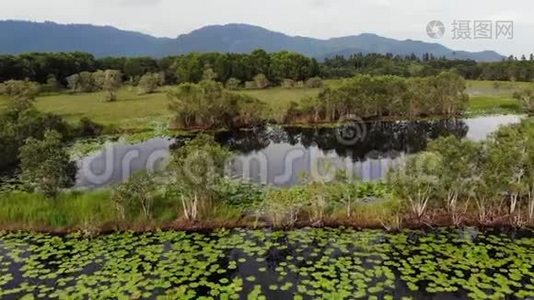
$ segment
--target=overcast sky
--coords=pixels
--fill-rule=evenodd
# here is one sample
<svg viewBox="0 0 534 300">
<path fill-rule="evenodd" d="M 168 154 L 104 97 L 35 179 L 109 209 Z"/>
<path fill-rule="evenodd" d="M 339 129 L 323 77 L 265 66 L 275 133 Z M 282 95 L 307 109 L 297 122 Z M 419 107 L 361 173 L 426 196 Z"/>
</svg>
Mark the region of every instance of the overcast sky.
<svg viewBox="0 0 534 300">
<path fill-rule="evenodd" d="M 110 25 L 123 29 L 139 31 L 157 36 L 174 37 L 206 25 L 233 23 L 248 23 L 292 35 L 299 35 L 320 38 L 326 38 L 363 33 L 374 33 L 387 37 L 399 39 L 412 39 L 441 43 L 453 49 L 474 51 L 490 49 L 506 55 L 511 54 L 517 55 L 534 52 L 534 0 L 510 0 L 506 1 L 484 0 L 262 0 L 130 0 L 1 0 L 0 19 L 11 19 L 41 21 L 49 20 L 61 23 L 88 23 L 102 25 Z M 509 20 L 514 22 L 514 35 L 513 40 L 492 38 L 488 40 L 474 39 L 453 39 L 453 20 L 488 20 L 493 22 Z M 426 26 L 430 20 L 439 20 L 444 23 L 446 31 L 441 39 L 432 39 L 427 35 Z"/>
</svg>

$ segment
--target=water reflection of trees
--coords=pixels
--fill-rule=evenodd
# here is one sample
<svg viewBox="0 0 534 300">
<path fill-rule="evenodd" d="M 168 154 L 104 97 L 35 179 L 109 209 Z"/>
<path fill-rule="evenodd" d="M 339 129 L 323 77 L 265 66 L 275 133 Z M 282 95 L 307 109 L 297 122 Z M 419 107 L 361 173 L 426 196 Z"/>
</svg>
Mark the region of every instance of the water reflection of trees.
<svg viewBox="0 0 534 300">
<path fill-rule="evenodd" d="M 277 130 L 276 128 L 264 127 L 259 127 L 252 130 L 239 130 L 218 132 L 215 136 L 215 140 L 219 143 L 227 147 L 231 150 L 243 153 L 248 153 L 261 150 L 267 148 L 271 142 L 277 142 L 272 139 L 272 131 Z"/>
<path fill-rule="evenodd" d="M 339 128 L 317 127 L 312 128 L 292 127 L 274 127 L 260 128 L 249 131 L 231 131 L 216 133 L 216 140 L 232 150 L 247 154 L 253 151 L 258 151 L 266 148 L 272 143 L 286 143 L 290 145 L 301 145 L 307 148 L 315 146 L 324 151 L 334 151 L 341 157 L 351 156 L 355 159 L 361 159 L 370 153 L 390 153 L 394 152 L 415 153 L 425 149 L 429 140 L 435 139 L 441 136 L 454 135 L 458 137 L 466 137 L 469 128 L 464 121 L 456 119 L 448 120 L 416 121 L 388 122 L 367 122 L 364 128 L 362 138 L 349 145 L 339 139 Z"/>
</svg>

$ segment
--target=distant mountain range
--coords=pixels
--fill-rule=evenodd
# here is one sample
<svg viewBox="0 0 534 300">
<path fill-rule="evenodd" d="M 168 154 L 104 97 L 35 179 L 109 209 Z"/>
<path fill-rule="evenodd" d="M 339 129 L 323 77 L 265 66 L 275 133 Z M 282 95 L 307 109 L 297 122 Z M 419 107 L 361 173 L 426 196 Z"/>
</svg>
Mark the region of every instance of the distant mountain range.
<svg viewBox="0 0 534 300">
<path fill-rule="evenodd" d="M 136 32 L 120 30 L 115 27 L 72 24 L 66 25 L 49 22 L 42 23 L 21 21 L 0 21 L 0 54 L 18 54 L 28 52 L 58 52 L 81 51 L 91 53 L 98 57 L 109 56 L 149 56 L 158 57 L 195 52 L 227 52 L 246 53 L 260 48 L 270 52 L 285 50 L 289 50 L 320 59 L 336 55 L 348 55 L 358 53 L 389 53 L 401 55 L 413 54 L 420 56 L 426 53 L 430 53 L 438 57 L 444 56 L 451 59 L 471 59 L 479 61 L 494 61 L 501 60 L 503 56 L 493 51 L 472 52 L 452 50 L 440 44 L 409 40 L 401 41 L 367 33 L 351 36 L 333 38 L 325 40 L 298 36 L 290 36 L 282 33 L 270 31 L 261 27 L 243 24 L 214 25 L 201 28 L 190 33 L 181 35 L 176 38 L 159 38 Z"/>
</svg>

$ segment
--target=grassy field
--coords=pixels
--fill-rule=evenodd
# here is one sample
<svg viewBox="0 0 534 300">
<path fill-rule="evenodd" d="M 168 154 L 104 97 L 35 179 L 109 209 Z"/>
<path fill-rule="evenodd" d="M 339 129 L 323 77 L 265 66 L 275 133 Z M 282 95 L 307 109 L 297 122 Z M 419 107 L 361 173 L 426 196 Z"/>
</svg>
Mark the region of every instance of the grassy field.
<svg viewBox="0 0 534 300">
<path fill-rule="evenodd" d="M 527 88 L 534 88 L 534 83 L 526 82 L 513 82 L 491 81 L 475 81 L 471 80 L 467 82 L 467 93 L 474 96 L 479 95 L 507 96 L 512 95 L 514 91 L 516 91 Z"/>
<path fill-rule="evenodd" d="M 521 113 L 521 107 L 519 102 L 513 98 L 513 93 L 515 92 L 529 87 L 534 88 L 534 83 L 518 82 L 479 81 L 468 81 L 466 91 L 470 97 L 468 112 L 470 114 L 481 114 L 504 113 Z"/>
<path fill-rule="evenodd" d="M 291 102 L 297 102 L 306 97 L 313 96 L 317 96 L 322 89 L 317 88 L 313 89 L 307 88 L 298 88 L 290 89 L 278 87 L 262 90 L 246 90 L 241 92 L 253 96 L 266 103 L 271 108 L 269 118 L 276 120 L 282 120 Z"/>
<path fill-rule="evenodd" d="M 63 94 L 41 97 L 37 99 L 37 108 L 43 111 L 56 113 L 61 115 L 70 121 L 75 121 L 85 116 L 97 122 L 105 124 L 128 125 L 136 126 L 137 124 L 165 117 L 170 116 L 167 106 L 168 100 L 164 91 L 158 93 L 146 95 L 137 95 L 136 89 L 124 88 L 118 92 L 118 101 L 114 102 L 103 102 L 103 93 L 77 94 Z"/>
<path fill-rule="evenodd" d="M 171 116 L 167 108 L 168 101 L 165 88 L 157 93 L 146 95 L 138 95 L 135 89 L 125 87 L 119 91 L 117 102 L 104 102 L 102 93 L 71 94 L 65 93 L 38 97 L 36 103 L 37 108 L 42 111 L 57 113 L 73 123 L 83 117 L 88 117 L 97 122 L 108 125 L 113 124 L 124 128 L 137 127 L 144 127 L 148 122 L 164 120 Z M 290 102 L 297 101 L 306 96 L 313 96 L 318 94 L 321 89 L 310 89 L 306 88 L 296 89 L 286 89 L 278 87 L 264 90 L 245 90 L 240 92 L 256 97 L 265 102 L 271 107 L 273 112 L 284 112 Z M 7 99 L 0 97 L 0 110 L 5 107 Z"/>
<path fill-rule="evenodd" d="M 39 97 L 36 106 L 43 111 L 56 113 L 61 115 L 70 121 L 75 121 L 85 116 L 104 124 L 113 124 L 123 128 L 142 127 L 153 121 L 165 120 L 171 115 L 167 109 L 168 100 L 164 89 L 158 93 L 147 95 L 137 95 L 135 89 L 125 87 L 118 93 L 118 101 L 109 103 L 103 101 L 103 93 L 77 94 L 58 94 Z M 530 83 L 498 82 L 485 81 L 468 81 L 467 92 L 470 96 L 468 114 L 509 113 L 520 112 L 520 106 L 512 96 L 514 91 L 534 85 Z M 241 92 L 256 97 L 265 102 L 271 107 L 274 114 L 283 113 L 291 101 L 298 101 L 304 97 L 317 95 L 321 89 L 310 89 L 306 88 L 286 89 L 278 87 L 264 90 L 246 90 Z M 0 110 L 5 107 L 6 99 L 0 97 Z M 337 81 L 327 81 L 327 85 L 335 85 Z"/>
</svg>

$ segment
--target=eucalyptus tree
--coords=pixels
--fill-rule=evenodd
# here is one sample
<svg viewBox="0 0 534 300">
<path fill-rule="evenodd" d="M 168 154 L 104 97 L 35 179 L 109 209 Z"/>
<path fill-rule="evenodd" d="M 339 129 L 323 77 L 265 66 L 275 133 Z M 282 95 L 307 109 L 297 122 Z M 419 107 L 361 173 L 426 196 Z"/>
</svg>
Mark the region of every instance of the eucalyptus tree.
<svg viewBox="0 0 534 300">
<path fill-rule="evenodd" d="M 438 178 L 440 192 L 437 196 L 443 199 L 448 212 L 454 225 L 460 225 L 462 218 L 462 214 L 466 212 L 468 208 L 468 201 L 461 201 L 468 199 L 469 190 L 475 179 L 477 164 L 477 160 L 480 155 L 480 144 L 467 140 L 463 140 L 454 136 L 447 136 L 449 137 L 440 138 L 429 143 L 428 150 L 440 155 L 441 159 L 440 172 Z"/>
<path fill-rule="evenodd" d="M 224 95 L 226 105 L 233 108 L 227 116 L 226 125 L 227 128 L 231 127 L 234 128 L 248 127 L 258 125 L 263 122 L 264 114 L 267 109 L 267 105 L 263 102 L 249 95 L 235 93 L 225 92 Z"/>
<path fill-rule="evenodd" d="M 145 173 L 139 173 L 132 176 L 125 182 L 116 186 L 112 189 L 111 198 L 117 212 L 119 219 L 123 221 L 126 220 L 130 212 L 135 211 L 139 211 L 142 216 L 147 220 L 151 218 L 154 204 L 157 196 L 156 193 L 158 185 L 153 174 Z"/>
<path fill-rule="evenodd" d="M 161 75 L 157 73 L 145 73 L 140 79 L 137 86 L 138 88 L 138 93 L 141 94 L 149 94 L 155 92 L 160 84 L 161 84 Z"/>
<path fill-rule="evenodd" d="M 438 75 L 433 77 L 428 77 L 429 84 L 433 87 L 433 93 L 428 96 L 438 102 L 433 104 L 441 109 L 437 113 L 441 115 L 452 116 L 464 110 L 468 101 L 468 96 L 465 92 L 466 84 L 464 79 L 460 75 L 455 72 L 443 72 Z"/>
<path fill-rule="evenodd" d="M 400 198 L 408 201 L 409 208 L 411 212 L 418 220 L 422 220 L 426 213 L 430 201 L 436 198 L 438 191 L 439 181 L 439 177 L 441 173 L 442 158 L 439 154 L 432 152 L 422 152 L 422 153 L 409 157 L 405 163 L 399 168 L 393 171 L 388 174 L 388 181 L 392 186 L 393 192 Z"/>
<path fill-rule="evenodd" d="M 80 89 L 79 86 L 80 78 L 79 74 L 73 74 L 65 78 L 67 83 L 67 87 L 72 93 L 76 92 Z"/>
<path fill-rule="evenodd" d="M 106 75 L 105 71 L 101 70 L 97 70 L 91 74 L 91 78 L 92 84 L 91 91 L 99 91 L 103 90 L 105 79 L 106 81 Z"/>
<path fill-rule="evenodd" d="M 408 94 L 404 105 L 405 115 L 412 119 L 424 114 L 434 114 L 432 102 L 428 102 L 429 96 L 433 94 L 433 88 L 428 82 L 425 78 L 410 78 L 409 81 L 408 90 Z"/>
<path fill-rule="evenodd" d="M 227 160 L 231 153 L 225 148 L 216 143 L 213 137 L 209 135 L 201 134 L 192 140 L 187 142 L 181 147 L 173 151 L 170 167 L 174 174 L 176 195 L 181 199 L 184 216 L 189 221 L 195 221 L 205 212 L 209 213 L 209 210 L 217 199 L 216 194 L 216 185 L 220 182 L 223 177 Z"/>
<path fill-rule="evenodd" d="M 465 83 L 459 75 L 451 72 L 447 72 L 433 76 L 423 78 L 409 79 L 397 76 L 381 76 L 359 75 L 352 78 L 343 80 L 339 85 L 323 89 L 318 95 L 320 112 L 308 110 L 296 115 L 303 115 L 307 113 L 314 113 L 313 117 L 307 118 L 317 120 L 317 114 L 322 116 L 321 121 L 333 122 L 344 116 L 351 115 L 356 115 L 362 118 L 378 118 L 391 116 L 412 118 L 431 115 L 443 115 L 448 116 L 457 115 L 465 109 L 468 98 L 464 92 Z"/>
<path fill-rule="evenodd" d="M 95 81 L 94 83 L 95 76 L 91 72 L 84 71 L 84 72 L 73 74 L 67 77 L 66 76 L 67 86 L 71 92 L 75 93 L 86 92 L 90 92 L 95 91 Z"/>
<path fill-rule="evenodd" d="M 175 115 L 175 122 L 180 123 L 180 125 L 186 128 L 190 128 L 196 126 L 202 121 L 204 112 L 203 109 L 204 101 L 201 88 L 199 85 L 191 83 L 185 83 L 179 85 L 177 88 L 168 92 L 168 97 L 170 100 L 168 107 Z"/>
<path fill-rule="evenodd" d="M 96 90 L 93 73 L 86 71 L 79 73 L 79 77 L 78 86 L 79 90 L 76 90 L 76 92 L 92 92 Z"/>
<path fill-rule="evenodd" d="M 117 90 L 121 87 L 122 83 L 122 76 L 120 71 L 116 70 L 104 70 L 104 76 L 102 85 L 102 89 L 105 93 L 105 101 L 109 102 L 117 100 Z"/>
<path fill-rule="evenodd" d="M 255 98 L 225 90 L 221 83 L 209 80 L 204 80 L 197 84 L 186 83 L 179 85 L 176 89 L 168 91 L 169 103 L 169 108 L 175 115 L 174 121 L 176 126 L 186 128 L 222 128 L 239 127 L 248 126 L 256 124 L 262 120 L 262 116 L 265 106 L 262 102 Z"/>
<path fill-rule="evenodd" d="M 488 140 L 487 147 L 488 173 L 492 174 L 489 178 L 491 184 L 507 195 L 509 211 L 510 216 L 515 217 L 517 210 L 521 208 L 520 201 L 521 197 L 529 192 L 529 187 L 528 181 L 529 177 L 529 148 L 528 137 L 514 126 L 507 126 L 500 129 Z"/>
<path fill-rule="evenodd" d="M 527 137 L 526 143 L 527 153 L 528 157 L 527 162 L 529 173 L 528 171 L 527 178 L 527 192 L 526 196 L 527 204 L 527 214 L 529 221 L 534 221 L 534 121 L 530 119 L 522 122 L 521 127 L 522 125 L 523 132 Z"/>
</svg>

